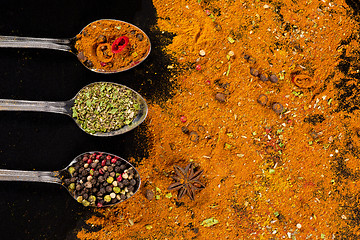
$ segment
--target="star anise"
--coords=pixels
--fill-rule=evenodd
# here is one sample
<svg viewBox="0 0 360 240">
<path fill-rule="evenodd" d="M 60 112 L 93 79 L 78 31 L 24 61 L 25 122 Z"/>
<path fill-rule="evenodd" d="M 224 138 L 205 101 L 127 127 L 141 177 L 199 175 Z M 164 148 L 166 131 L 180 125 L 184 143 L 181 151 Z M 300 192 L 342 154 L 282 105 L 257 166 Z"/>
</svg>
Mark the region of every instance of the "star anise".
<svg viewBox="0 0 360 240">
<path fill-rule="evenodd" d="M 202 190 L 206 186 L 198 180 L 203 172 L 203 170 L 199 170 L 195 172 L 194 173 L 194 168 L 193 163 L 189 163 L 184 169 L 176 165 L 175 164 L 174 169 L 176 176 L 172 176 L 172 177 L 176 182 L 171 184 L 168 188 L 168 190 L 178 190 L 178 199 L 182 198 L 184 194 L 187 194 L 191 200 L 195 200 L 195 191 L 198 190 Z"/>
</svg>

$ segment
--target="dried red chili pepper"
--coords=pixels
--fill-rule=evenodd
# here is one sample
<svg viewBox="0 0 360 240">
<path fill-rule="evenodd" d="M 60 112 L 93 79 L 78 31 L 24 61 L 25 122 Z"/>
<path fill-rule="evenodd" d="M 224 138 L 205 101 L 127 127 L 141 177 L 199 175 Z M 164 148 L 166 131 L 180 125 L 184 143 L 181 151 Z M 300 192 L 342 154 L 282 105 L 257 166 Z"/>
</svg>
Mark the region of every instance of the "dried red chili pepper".
<svg viewBox="0 0 360 240">
<path fill-rule="evenodd" d="M 128 44 L 129 42 L 129 38 L 125 36 L 122 36 L 118 38 L 113 42 L 112 47 L 112 52 L 114 53 L 118 53 L 122 51 Z"/>
</svg>

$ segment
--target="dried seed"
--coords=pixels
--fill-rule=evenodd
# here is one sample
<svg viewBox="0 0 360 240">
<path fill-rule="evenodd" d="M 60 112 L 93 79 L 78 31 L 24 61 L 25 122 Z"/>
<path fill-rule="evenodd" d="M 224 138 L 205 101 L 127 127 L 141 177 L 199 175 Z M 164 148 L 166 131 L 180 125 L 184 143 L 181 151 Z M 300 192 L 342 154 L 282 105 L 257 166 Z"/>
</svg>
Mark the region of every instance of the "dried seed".
<svg viewBox="0 0 360 240">
<path fill-rule="evenodd" d="M 275 113 L 280 114 L 283 112 L 284 108 L 282 104 L 278 103 L 274 103 L 272 106 L 272 110 L 273 109 Z"/>
<path fill-rule="evenodd" d="M 189 129 L 185 126 L 181 127 L 181 129 L 184 134 L 188 134 L 189 133 Z"/>
<path fill-rule="evenodd" d="M 215 94 L 215 99 L 219 101 L 220 102 L 225 102 L 226 100 L 226 95 L 223 93 L 219 92 Z"/>
<path fill-rule="evenodd" d="M 263 106 L 265 106 L 266 105 L 268 101 L 268 97 L 266 95 L 263 94 L 259 95 L 259 96 L 257 100 L 257 102 Z"/>
<path fill-rule="evenodd" d="M 190 133 L 190 140 L 196 143 L 199 141 L 199 136 L 197 132 L 193 131 L 191 132 Z"/>
<path fill-rule="evenodd" d="M 145 37 L 141 34 L 137 34 L 136 37 L 139 41 L 142 41 L 144 38 Z"/>
<path fill-rule="evenodd" d="M 269 80 L 273 83 L 277 83 L 278 82 L 278 78 L 275 74 L 271 74 L 273 75 L 270 75 Z"/>
<path fill-rule="evenodd" d="M 91 182 L 87 182 L 84 184 L 85 188 L 89 188 L 88 189 L 92 188 L 92 186 Z"/>
<path fill-rule="evenodd" d="M 262 74 L 259 75 L 260 80 L 264 82 L 268 81 L 268 77 L 266 75 Z"/>
<path fill-rule="evenodd" d="M 150 201 L 154 198 L 155 195 L 153 191 L 149 189 L 147 189 L 145 193 L 145 197 Z"/>
<path fill-rule="evenodd" d="M 250 74 L 256 77 L 257 76 L 259 75 L 259 71 L 258 70 L 254 68 L 250 68 Z"/>
<path fill-rule="evenodd" d="M 79 52 L 77 55 L 78 59 L 82 62 L 86 61 L 87 59 L 84 54 L 83 52 Z"/>
</svg>

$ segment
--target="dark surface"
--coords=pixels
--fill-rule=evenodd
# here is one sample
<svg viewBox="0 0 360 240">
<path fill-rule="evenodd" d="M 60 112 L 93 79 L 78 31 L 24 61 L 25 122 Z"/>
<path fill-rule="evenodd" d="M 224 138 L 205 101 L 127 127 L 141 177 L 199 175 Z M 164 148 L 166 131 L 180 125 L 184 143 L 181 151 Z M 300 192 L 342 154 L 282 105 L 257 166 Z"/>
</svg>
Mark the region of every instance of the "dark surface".
<svg viewBox="0 0 360 240">
<path fill-rule="evenodd" d="M 30 37 L 65 38 L 73 37 L 92 21 L 105 18 L 118 19 L 135 24 L 148 34 L 152 42 L 152 51 L 147 60 L 135 68 L 125 72 L 107 75 L 92 72 L 84 67 L 73 54 L 61 51 L 34 49 L 0 49 L 0 99 L 10 99 L 60 101 L 71 99 L 83 86 L 95 81 L 108 81 L 120 83 L 129 86 L 144 96 L 150 102 L 160 97 L 165 98 L 170 95 L 166 80 L 159 80 L 159 75 L 166 79 L 168 60 L 162 56 L 159 45 L 162 34 L 151 28 L 155 23 L 155 12 L 151 0 L 93 1 L 73 1 L 37 1 L 9 1 L 0 7 L 0 35 L 10 35 Z M 70 117 L 61 114 L 30 112 L 0 112 L 0 168 L 5 169 L 34 170 L 58 170 L 63 168 L 80 153 L 88 151 L 103 151 L 115 154 L 128 160 L 133 156 L 137 162 L 147 155 L 146 122 L 134 130 L 121 136 L 106 138 L 90 136 L 83 132 Z M 12 182 L 0 182 L 0 239 L 76 239 L 76 231 L 84 226 L 84 220 L 94 213 L 92 209 L 85 208 L 72 199 L 66 190 L 59 185 L 42 183 Z"/>
</svg>

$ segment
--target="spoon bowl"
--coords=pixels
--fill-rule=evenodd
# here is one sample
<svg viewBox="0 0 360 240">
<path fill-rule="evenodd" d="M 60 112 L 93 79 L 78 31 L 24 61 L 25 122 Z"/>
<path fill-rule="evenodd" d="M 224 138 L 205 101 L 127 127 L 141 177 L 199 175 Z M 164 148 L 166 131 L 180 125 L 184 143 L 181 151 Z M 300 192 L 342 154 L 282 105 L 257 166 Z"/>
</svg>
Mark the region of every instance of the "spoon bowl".
<svg viewBox="0 0 360 240">
<path fill-rule="evenodd" d="M 20 181 L 41 182 L 54 183 L 59 184 L 66 188 L 72 197 L 77 201 L 85 206 L 100 207 L 107 207 L 125 201 L 135 194 L 139 190 L 141 182 L 140 175 L 133 165 L 121 157 L 108 153 L 96 151 L 92 151 L 81 154 L 74 158 L 68 166 L 61 170 L 57 171 L 27 171 L 0 169 L 0 181 Z"/>
<path fill-rule="evenodd" d="M 83 87 L 71 100 L 59 102 L 39 101 L 13 100 L 5 99 L 0 99 L 0 111 L 33 111 L 46 112 L 59 113 L 64 114 L 70 116 L 83 131 L 91 135 L 96 136 L 105 137 L 119 135 L 130 131 L 138 126 L 145 120 L 148 111 L 148 107 L 144 98 L 138 93 L 132 89 L 123 85 L 115 83 L 107 82 L 95 82 Z M 130 94 L 125 99 L 129 99 L 137 104 L 137 108 L 136 113 L 134 110 L 133 117 L 129 119 L 129 123 L 125 124 L 118 128 L 113 128 L 112 130 L 104 132 L 105 131 L 94 131 L 90 129 L 84 127 L 84 122 L 79 120 L 74 114 L 74 107 L 76 104 L 76 100 L 80 95 L 93 87 L 98 85 L 105 86 L 114 86 L 118 89 L 126 91 Z M 96 120 L 88 120 L 85 124 L 90 124 Z M 117 115 L 123 113 L 120 111 L 113 115 Z M 103 123 L 102 125 L 109 124 L 114 124 L 111 122 L 107 123 Z M 87 114 L 87 109 L 85 109 L 83 114 Z M 106 100 L 109 98 L 105 96 L 104 99 Z M 123 99 L 119 99 L 116 101 L 122 101 Z"/>
<path fill-rule="evenodd" d="M 146 59 L 150 53 L 151 49 L 151 45 L 149 37 L 141 29 L 134 25 L 124 21 L 109 19 L 102 19 L 93 22 L 84 27 L 79 34 L 72 38 L 63 39 L 43 38 L 38 38 L 11 36 L 0 36 L 0 47 L 9 48 L 38 48 L 60 50 L 70 52 L 76 55 L 83 65 L 90 70 L 99 73 L 115 73 L 128 70 L 138 65 Z M 120 52 L 113 52 L 111 48 L 119 37 L 125 37 L 129 40 L 126 48 Z M 103 57 L 112 56 L 110 60 Z"/>
</svg>

